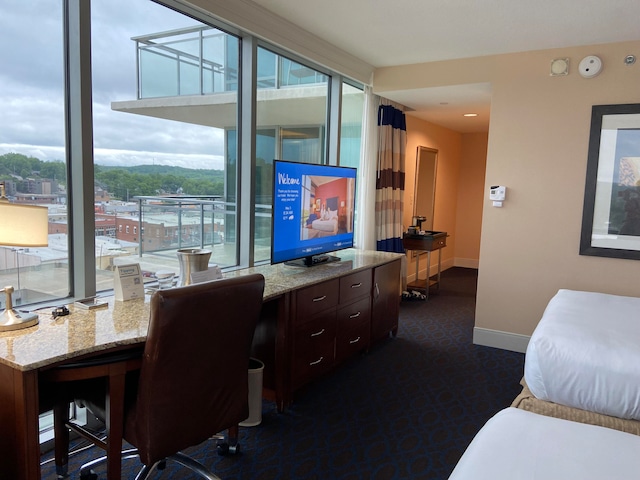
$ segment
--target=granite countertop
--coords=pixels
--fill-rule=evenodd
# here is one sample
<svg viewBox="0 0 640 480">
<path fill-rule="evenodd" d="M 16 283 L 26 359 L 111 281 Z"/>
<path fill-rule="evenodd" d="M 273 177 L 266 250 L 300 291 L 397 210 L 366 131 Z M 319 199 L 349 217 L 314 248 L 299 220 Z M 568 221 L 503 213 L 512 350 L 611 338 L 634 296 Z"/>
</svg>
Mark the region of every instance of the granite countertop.
<svg viewBox="0 0 640 480">
<path fill-rule="evenodd" d="M 69 304 L 70 315 L 52 318 L 51 307 L 39 311 L 39 324 L 23 330 L 0 332 L 0 363 L 22 371 L 26 371 L 52 365 L 78 356 L 122 346 L 139 344 L 145 341 L 149 319 L 150 295 L 143 299 L 131 300 L 124 302 L 115 300 L 112 296 L 103 298 L 108 306 L 86 311 Z M 224 279 L 254 273 L 262 273 L 265 278 L 264 300 L 276 298 L 301 287 L 311 285 L 352 272 L 389 262 L 404 256 L 403 254 L 348 249 L 338 253 L 342 261 L 320 265 L 309 268 L 288 266 L 283 264 L 259 266 L 225 273 Z"/>
</svg>

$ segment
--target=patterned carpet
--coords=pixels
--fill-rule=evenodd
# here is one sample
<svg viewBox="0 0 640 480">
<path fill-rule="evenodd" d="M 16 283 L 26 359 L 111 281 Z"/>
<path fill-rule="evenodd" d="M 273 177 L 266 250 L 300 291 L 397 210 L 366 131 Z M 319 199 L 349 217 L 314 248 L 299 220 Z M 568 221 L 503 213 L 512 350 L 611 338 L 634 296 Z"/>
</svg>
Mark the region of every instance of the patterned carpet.
<svg viewBox="0 0 640 480">
<path fill-rule="evenodd" d="M 241 428 L 241 454 L 233 457 L 218 457 L 212 442 L 187 451 L 225 480 L 316 479 L 447 479 L 464 450 L 480 427 L 496 412 L 508 406 L 520 390 L 519 382 L 523 373 L 524 355 L 472 344 L 477 274 L 475 269 L 453 268 L 443 272 L 440 289 L 426 301 L 403 301 L 400 310 L 400 325 L 397 337 L 378 344 L 368 354 L 355 358 L 326 378 L 315 383 L 298 394 L 293 405 L 282 414 L 277 413 L 273 404 L 264 401 L 263 421 L 259 427 Z M 166 470 L 154 478 L 187 480 L 198 477 L 177 466 L 169 464 Z M 134 478 L 136 460 L 126 460 L 123 478 Z M 95 450 L 72 457 L 72 468 L 95 455 Z M 52 464 L 45 464 L 42 470 L 44 479 L 55 479 Z"/>
</svg>

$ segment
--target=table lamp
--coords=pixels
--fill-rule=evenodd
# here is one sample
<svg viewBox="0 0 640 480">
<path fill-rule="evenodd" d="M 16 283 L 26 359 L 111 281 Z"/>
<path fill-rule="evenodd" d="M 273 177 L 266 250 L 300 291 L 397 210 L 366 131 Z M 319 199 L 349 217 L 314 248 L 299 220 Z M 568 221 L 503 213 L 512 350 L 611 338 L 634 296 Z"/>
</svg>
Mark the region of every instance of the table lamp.
<svg viewBox="0 0 640 480">
<path fill-rule="evenodd" d="M 0 181 L 0 226 L 0 245 L 23 247 L 48 246 L 48 208 L 39 206 L 11 204 L 5 194 L 5 183 Z M 13 309 L 12 294 L 15 289 L 11 286 L 6 286 L 0 290 L 6 294 L 6 309 L 0 313 L 0 332 L 31 327 L 38 323 L 38 315 L 36 314 L 18 312 Z"/>
</svg>

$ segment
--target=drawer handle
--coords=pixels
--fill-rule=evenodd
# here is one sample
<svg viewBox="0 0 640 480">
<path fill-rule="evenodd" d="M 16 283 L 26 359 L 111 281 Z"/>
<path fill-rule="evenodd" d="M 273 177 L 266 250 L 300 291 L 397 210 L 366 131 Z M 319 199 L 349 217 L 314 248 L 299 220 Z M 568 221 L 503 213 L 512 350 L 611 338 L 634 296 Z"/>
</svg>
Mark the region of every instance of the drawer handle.
<svg viewBox="0 0 640 480">
<path fill-rule="evenodd" d="M 327 296 L 326 295 L 322 295 L 324 296 L 314 298 L 314 299 L 311 301 L 316 302 L 322 301 L 327 298 Z"/>
<path fill-rule="evenodd" d="M 322 356 L 317 360 L 309 363 L 310 366 L 313 366 L 318 364 L 322 362 L 323 360 L 323 356 Z"/>
<path fill-rule="evenodd" d="M 361 338 L 360 336 L 356 338 L 357 339 L 351 340 L 349 342 L 350 344 L 354 344 L 359 342 Z"/>
<path fill-rule="evenodd" d="M 362 286 L 362 283 L 360 282 L 356 284 L 352 284 L 351 287 L 352 288 L 358 288 Z"/>
<path fill-rule="evenodd" d="M 359 310 L 357 313 L 353 314 L 352 313 L 349 317 L 350 319 L 354 318 L 358 318 L 361 314 L 361 313 Z"/>
<path fill-rule="evenodd" d="M 309 336 L 313 337 L 321 335 L 325 332 L 325 331 L 324 327 L 323 329 L 315 333 L 313 333 Z"/>
</svg>

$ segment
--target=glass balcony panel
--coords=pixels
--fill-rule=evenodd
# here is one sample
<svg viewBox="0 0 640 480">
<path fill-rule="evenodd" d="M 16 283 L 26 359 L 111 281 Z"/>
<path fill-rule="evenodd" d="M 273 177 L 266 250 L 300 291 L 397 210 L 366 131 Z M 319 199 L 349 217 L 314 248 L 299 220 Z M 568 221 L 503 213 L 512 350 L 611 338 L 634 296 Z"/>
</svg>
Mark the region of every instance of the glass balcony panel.
<svg viewBox="0 0 640 480">
<path fill-rule="evenodd" d="M 179 79 L 180 95 L 199 95 L 201 91 L 200 82 L 200 78 L 201 70 L 198 65 L 194 65 L 183 61 L 184 62 L 180 62 L 180 74 Z"/>
<path fill-rule="evenodd" d="M 141 98 L 148 98 L 172 96 L 178 95 L 179 90 L 179 78 L 175 59 L 157 53 L 148 49 L 140 50 L 140 78 L 145 80 L 140 82 L 140 94 Z"/>
</svg>

